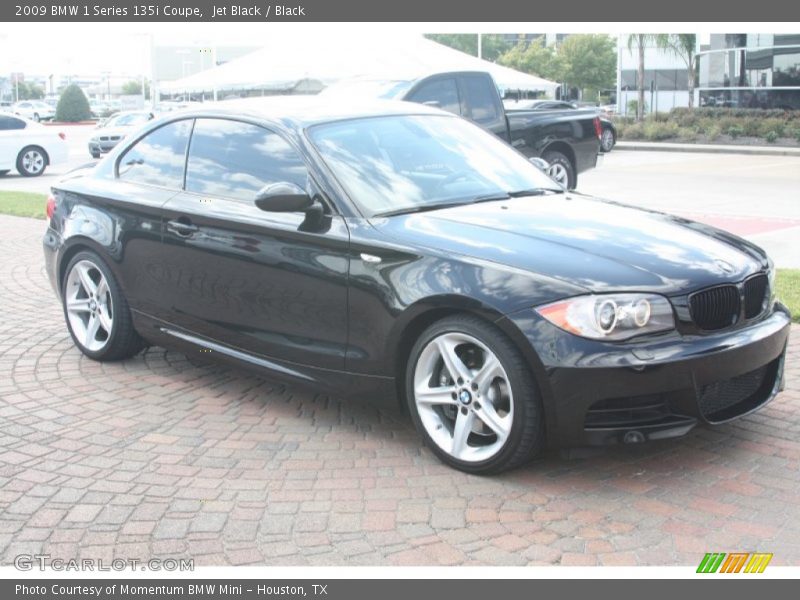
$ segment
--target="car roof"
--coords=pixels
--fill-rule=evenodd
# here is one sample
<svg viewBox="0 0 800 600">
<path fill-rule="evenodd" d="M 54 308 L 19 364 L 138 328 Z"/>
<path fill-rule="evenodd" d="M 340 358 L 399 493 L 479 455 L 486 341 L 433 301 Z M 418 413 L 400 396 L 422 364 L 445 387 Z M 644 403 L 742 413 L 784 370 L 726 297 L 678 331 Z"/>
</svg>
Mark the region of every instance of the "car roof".
<svg viewBox="0 0 800 600">
<path fill-rule="evenodd" d="M 201 107 L 193 107 L 169 113 L 170 119 L 176 116 L 198 116 L 245 117 L 282 124 L 291 128 L 302 129 L 317 124 L 358 118 L 399 115 L 442 115 L 452 117 L 452 114 L 433 107 L 407 102 L 390 100 L 356 99 L 341 100 L 314 96 L 275 96 L 229 100 L 213 103 L 206 103 Z"/>
</svg>

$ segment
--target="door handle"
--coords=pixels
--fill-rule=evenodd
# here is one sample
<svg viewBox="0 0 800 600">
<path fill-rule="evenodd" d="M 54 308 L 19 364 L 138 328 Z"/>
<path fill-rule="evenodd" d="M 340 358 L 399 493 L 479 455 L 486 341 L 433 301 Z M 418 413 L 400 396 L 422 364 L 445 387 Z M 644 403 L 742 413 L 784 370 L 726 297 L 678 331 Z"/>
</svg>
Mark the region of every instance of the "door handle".
<svg viewBox="0 0 800 600">
<path fill-rule="evenodd" d="M 199 230 L 198 226 L 194 225 L 187 219 L 182 217 L 176 220 L 172 220 L 167 223 L 167 230 L 181 236 L 188 237 L 195 233 Z"/>
</svg>

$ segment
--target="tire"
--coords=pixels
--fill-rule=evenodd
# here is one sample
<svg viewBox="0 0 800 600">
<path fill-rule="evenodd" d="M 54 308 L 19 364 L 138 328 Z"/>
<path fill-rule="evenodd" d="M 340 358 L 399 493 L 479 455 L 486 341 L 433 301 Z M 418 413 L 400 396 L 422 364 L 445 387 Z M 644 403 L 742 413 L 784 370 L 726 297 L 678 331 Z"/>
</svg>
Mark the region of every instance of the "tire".
<svg viewBox="0 0 800 600">
<path fill-rule="evenodd" d="M 43 174 L 48 164 L 48 160 L 46 152 L 41 148 L 37 146 L 27 146 L 21 150 L 18 155 L 16 163 L 17 170 L 23 177 L 37 177 Z"/>
<path fill-rule="evenodd" d="M 570 190 L 575 189 L 577 182 L 577 176 L 574 166 L 567 156 L 560 152 L 556 151 L 548 151 L 543 154 L 542 158 L 549 163 L 548 174 L 557 182 Z"/>
<path fill-rule="evenodd" d="M 121 360 L 132 357 L 144 348 L 145 344 L 134 328 L 129 306 L 111 270 L 97 254 L 91 251 L 80 251 L 69 261 L 62 283 L 62 305 L 67 326 L 74 342 L 81 352 L 90 358 L 102 362 Z"/>
<path fill-rule="evenodd" d="M 6 176 L 9 172 L 9 170 L 0 170 L 0 177 L 2 177 Z"/>
<path fill-rule="evenodd" d="M 96 159 L 100 159 L 101 158 L 101 154 L 99 153 L 91 153 L 92 158 Z"/>
<path fill-rule="evenodd" d="M 536 384 L 526 362 L 520 352 L 502 332 L 492 325 L 470 315 L 458 315 L 440 320 L 426 329 L 412 348 L 405 374 L 405 393 L 410 415 L 417 430 L 437 457 L 451 467 L 471 474 L 494 474 L 520 466 L 538 454 L 544 445 L 544 418 Z M 463 374 L 463 378 L 453 377 L 445 362 L 453 365 L 452 369 Z"/>
<path fill-rule="evenodd" d="M 616 141 L 615 135 L 612 129 L 608 127 L 602 129 L 602 131 L 600 143 L 601 149 L 603 152 L 607 153 L 611 151 L 615 145 Z"/>
<path fill-rule="evenodd" d="M 40 122 L 40 117 L 38 113 L 34 113 L 33 117 L 33 121 L 38 122 Z"/>
</svg>

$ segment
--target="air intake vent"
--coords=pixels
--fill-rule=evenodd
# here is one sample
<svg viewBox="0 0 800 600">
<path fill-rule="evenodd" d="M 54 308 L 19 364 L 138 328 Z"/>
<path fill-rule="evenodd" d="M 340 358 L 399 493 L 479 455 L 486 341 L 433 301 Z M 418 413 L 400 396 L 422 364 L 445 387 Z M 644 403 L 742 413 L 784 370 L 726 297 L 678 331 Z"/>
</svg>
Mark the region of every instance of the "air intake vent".
<svg viewBox="0 0 800 600">
<path fill-rule="evenodd" d="M 734 285 L 724 285 L 701 291 L 690 296 L 690 308 L 692 319 L 698 327 L 704 330 L 717 330 L 733 325 L 737 320 L 740 310 L 740 297 L 738 288 Z"/>
<path fill-rule="evenodd" d="M 747 279 L 744 284 L 745 312 L 745 317 L 749 319 L 758 316 L 762 311 L 764 307 L 764 302 L 768 289 L 768 280 L 766 274 L 760 274 Z"/>
</svg>

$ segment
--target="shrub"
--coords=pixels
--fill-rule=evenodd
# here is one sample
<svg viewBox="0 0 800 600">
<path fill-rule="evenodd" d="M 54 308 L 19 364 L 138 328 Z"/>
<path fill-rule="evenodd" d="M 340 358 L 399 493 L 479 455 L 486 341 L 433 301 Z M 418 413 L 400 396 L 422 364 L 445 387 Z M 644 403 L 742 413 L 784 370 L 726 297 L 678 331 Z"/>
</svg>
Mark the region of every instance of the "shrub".
<svg viewBox="0 0 800 600">
<path fill-rule="evenodd" d="M 722 128 L 717 124 L 715 124 L 706 129 L 705 134 L 709 141 L 713 141 L 719 138 L 722 133 Z"/>
<path fill-rule="evenodd" d="M 679 133 L 679 128 L 677 124 L 673 123 L 661 123 L 654 120 L 649 122 L 645 122 L 643 126 L 643 131 L 645 139 L 652 141 L 659 141 L 677 137 Z"/>
<path fill-rule="evenodd" d="M 767 142 L 772 143 L 773 143 L 780 137 L 778 133 L 774 131 L 771 131 L 767 132 L 765 136 L 764 136 Z"/>
<path fill-rule="evenodd" d="M 744 134 L 743 128 L 739 125 L 731 125 L 724 129 L 726 134 L 730 136 L 731 138 L 735 139 L 739 137 Z"/>
<path fill-rule="evenodd" d="M 644 127 L 642 123 L 636 123 L 632 124 L 626 124 L 620 129 L 618 129 L 618 135 L 620 139 L 637 140 L 644 139 Z"/>
<path fill-rule="evenodd" d="M 779 137 L 783 137 L 786 128 L 784 120 L 773 118 L 768 118 L 760 121 L 759 126 L 759 135 L 766 138 L 769 132 L 775 132 Z"/>
<path fill-rule="evenodd" d="M 76 84 L 71 84 L 64 89 L 58 102 L 56 110 L 56 120 L 67 122 L 78 122 L 91 118 L 91 112 L 88 100 L 82 90 Z"/>
</svg>

